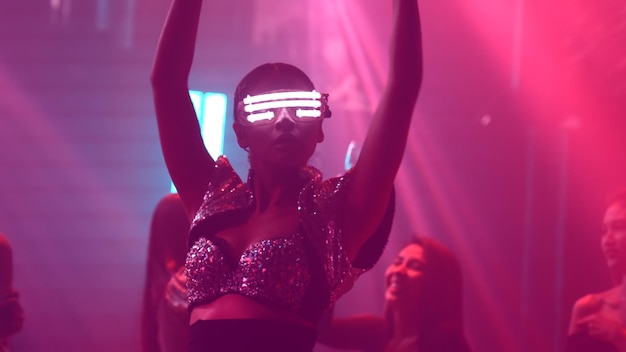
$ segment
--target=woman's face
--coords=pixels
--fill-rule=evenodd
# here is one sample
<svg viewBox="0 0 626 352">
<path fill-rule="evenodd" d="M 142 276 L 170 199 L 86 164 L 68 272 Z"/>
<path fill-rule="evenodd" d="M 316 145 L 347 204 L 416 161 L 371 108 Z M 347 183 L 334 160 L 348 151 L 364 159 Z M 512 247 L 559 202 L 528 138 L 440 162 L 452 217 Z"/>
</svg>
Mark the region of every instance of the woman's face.
<svg viewBox="0 0 626 352">
<path fill-rule="evenodd" d="M 385 286 L 386 284 L 385 298 L 387 302 L 397 307 L 406 307 L 419 301 L 419 297 L 423 287 L 425 262 L 424 251 L 422 246 L 415 244 L 410 244 L 401 250 L 393 262 L 386 271 L 385 276 Z"/>
<path fill-rule="evenodd" d="M 248 149 L 251 163 L 260 162 L 278 166 L 297 167 L 305 165 L 315 150 L 317 143 L 323 142 L 322 118 L 314 120 L 304 120 L 296 116 L 296 109 L 290 108 L 273 108 L 274 119 L 260 124 L 249 124 L 239 120 L 246 117 L 243 112 L 239 113 L 234 127 L 240 146 Z M 268 92 L 261 89 L 257 89 L 249 93 L 251 96 Z M 303 89 L 294 89 L 295 92 Z"/>
<path fill-rule="evenodd" d="M 602 233 L 601 246 L 609 267 L 615 270 L 619 270 L 622 274 L 626 274 L 626 204 L 619 202 L 613 204 L 607 208 L 604 216 Z"/>
</svg>

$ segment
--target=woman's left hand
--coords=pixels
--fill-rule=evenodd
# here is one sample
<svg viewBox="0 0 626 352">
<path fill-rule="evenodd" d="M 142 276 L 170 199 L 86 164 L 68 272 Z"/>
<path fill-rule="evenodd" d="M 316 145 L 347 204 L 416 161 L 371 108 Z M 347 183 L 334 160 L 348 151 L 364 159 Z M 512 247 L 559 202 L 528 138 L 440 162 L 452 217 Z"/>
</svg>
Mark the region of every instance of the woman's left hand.
<svg viewBox="0 0 626 352">
<path fill-rule="evenodd" d="M 0 301 L 0 339 L 3 338 L 8 337 L 18 332 L 22 329 L 24 321 L 24 316 L 22 308 L 18 299 L 18 296 L 16 292 L 12 292 L 11 294 L 1 300 Z"/>
</svg>

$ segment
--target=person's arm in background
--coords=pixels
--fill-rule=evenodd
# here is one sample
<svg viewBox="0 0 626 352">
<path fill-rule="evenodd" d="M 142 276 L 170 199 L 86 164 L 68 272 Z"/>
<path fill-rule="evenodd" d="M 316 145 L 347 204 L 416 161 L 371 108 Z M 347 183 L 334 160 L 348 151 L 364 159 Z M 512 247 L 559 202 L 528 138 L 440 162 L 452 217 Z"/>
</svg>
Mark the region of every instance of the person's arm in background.
<svg viewBox="0 0 626 352">
<path fill-rule="evenodd" d="M 387 342 L 386 333 L 386 325 L 383 319 L 372 315 L 359 315 L 347 318 L 334 318 L 334 307 L 330 307 L 324 314 L 318 327 L 318 342 L 333 348 L 342 349 L 356 349 L 364 351 L 383 351 Z"/>
</svg>

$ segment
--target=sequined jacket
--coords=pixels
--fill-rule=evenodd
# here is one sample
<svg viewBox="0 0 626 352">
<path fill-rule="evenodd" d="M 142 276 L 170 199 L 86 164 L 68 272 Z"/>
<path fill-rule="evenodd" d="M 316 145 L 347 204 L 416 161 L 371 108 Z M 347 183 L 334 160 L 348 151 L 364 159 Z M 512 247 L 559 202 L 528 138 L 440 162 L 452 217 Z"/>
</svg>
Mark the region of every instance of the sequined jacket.
<svg viewBox="0 0 626 352">
<path fill-rule="evenodd" d="M 246 184 L 242 181 L 224 156 L 217 159 L 214 175 L 210 182 L 201 207 L 193 220 L 188 241 L 190 248 L 186 262 L 187 286 L 189 293 L 189 310 L 199 304 L 208 303 L 223 294 L 238 293 L 277 308 L 300 312 L 302 316 L 313 321 L 319 318 L 326 307 L 352 288 L 355 280 L 377 262 L 387 242 L 394 211 L 394 198 L 390 202 L 387 213 L 376 232 L 361 249 L 353 263 L 350 262 L 342 243 L 342 232 L 336 221 L 338 200 L 345 196 L 345 186 L 350 180 L 350 171 L 343 176 L 323 181 L 321 172 L 313 167 L 303 167 L 299 175 L 306 181 L 298 196 L 298 211 L 301 223 L 297 233 L 285 237 L 263 241 L 252 245 L 248 252 L 242 255 L 240 264 L 243 268 L 234 275 L 232 270 L 222 270 L 221 256 L 212 236 L 221 230 L 233 225 L 238 218 L 248 213 L 254 205 L 254 194 L 250 187 L 252 171 Z M 274 252 L 281 250 L 280 261 L 276 261 Z M 267 270 L 274 270 L 276 274 L 267 275 Z M 216 283 L 220 283 L 221 287 L 215 287 Z"/>
</svg>

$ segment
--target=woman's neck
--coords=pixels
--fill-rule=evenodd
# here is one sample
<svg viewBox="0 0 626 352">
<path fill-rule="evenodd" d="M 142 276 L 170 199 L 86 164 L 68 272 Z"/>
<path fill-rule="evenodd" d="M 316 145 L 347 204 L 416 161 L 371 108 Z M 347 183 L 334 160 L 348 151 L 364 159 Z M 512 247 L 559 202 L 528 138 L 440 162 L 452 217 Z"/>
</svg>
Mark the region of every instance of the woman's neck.
<svg viewBox="0 0 626 352">
<path fill-rule="evenodd" d="M 279 206 L 292 206 L 296 205 L 299 192 L 302 186 L 302 180 L 300 180 L 298 169 L 273 169 L 265 167 L 253 169 L 254 176 L 252 180 L 253 184 L 255 200 L 257 204 L 257 209 L 261 211 L 270 207 Z"/>
<path fill-rule="evenodd" d="M 413 337 L 417 337 L 419 333 L 419 314 L 413 311 L 405 309 L 395 309 L 393 314 L 394 328 L 393 335 L 393 339 L 400 339 Z"/>
</svg>

